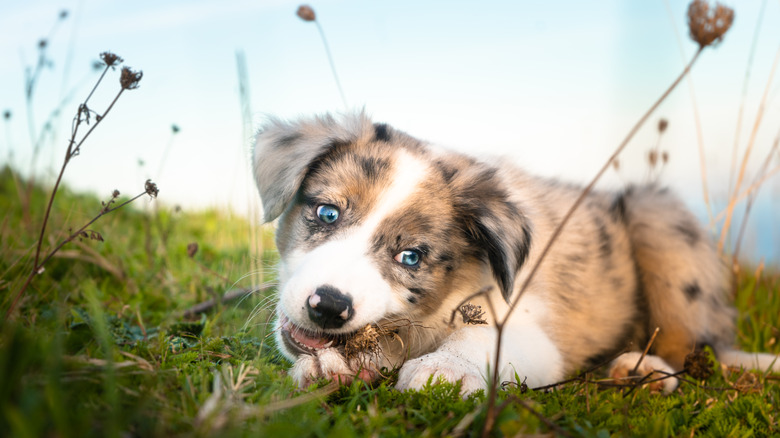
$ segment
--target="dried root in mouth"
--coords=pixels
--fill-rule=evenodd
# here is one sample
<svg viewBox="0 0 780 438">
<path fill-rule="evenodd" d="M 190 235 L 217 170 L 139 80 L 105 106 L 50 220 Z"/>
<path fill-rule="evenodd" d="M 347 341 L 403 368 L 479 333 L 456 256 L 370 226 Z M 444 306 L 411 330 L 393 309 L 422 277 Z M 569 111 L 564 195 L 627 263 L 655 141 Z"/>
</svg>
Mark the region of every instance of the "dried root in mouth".
<svg viewBox="0 0 780 438">
<path fill-rule="evenodd" d="M 366 326 L 356 332 L 347 339 L 344 348 L 344 354 L 347 359 L 352 359 L 361 353 L 376 354 L 380 351 L 379 342 L 379 337 L 390 333 L 391 332 L 375 327 L 369 323 Z"/>
</svg>

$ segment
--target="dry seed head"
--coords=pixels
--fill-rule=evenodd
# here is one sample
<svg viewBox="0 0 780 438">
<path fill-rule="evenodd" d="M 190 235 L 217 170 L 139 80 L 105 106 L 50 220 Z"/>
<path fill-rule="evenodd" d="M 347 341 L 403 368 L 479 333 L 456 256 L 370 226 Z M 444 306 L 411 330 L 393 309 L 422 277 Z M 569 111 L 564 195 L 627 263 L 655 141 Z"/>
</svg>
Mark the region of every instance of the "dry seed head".
<svg viewBox="0 0 780 438">
<path fill-rule="evenodd" d="M 143 74 L 141 71 L 135 72 L 130 69 L 130 67 L 124 66 L 122 70 L 120 78 L 120 84 L 122 88 L 127 90 L 134 89 L 138 88 L 138 84 L 142 78 Z"/>
<path fill-rule="evenodd" d="M 692 378 L 699 380 L 705 380 L 714 374 L 714 365 L 706 352 L 702 350 L 699 350 L 687 355 L 684 362 L 684 369 Z"/>
<path fill-rule="evenodd" d="M 153 198 L 156 198 L 159 192 L 159 190 L 156 184 L 154 183 L 149 179 L 147 179 L 145 183 L 145 190 L 147 194 Z"/>
<path fill-rule="evenodd" d="M 378 353 L 380 349 L 379 344 L 379 337 L 383 334 L 370 324 L 367 325 L 359 330 L 346 341 L 344 354 L 347 359 L 353 358 L 360 353 L 365 353 L 374 354 Z"/>
<path fill-rule="evenodd" d="M 173 134 L 176 134 L 180 132 L 180 127 L 178 125 L 174 124 L 172 124 L 171 129 Z"/>
<path fill-rule="evenodd" d="M 664 133 L 668 126 L 668 122 L 667 120 L 662 118 L 662 119 L 659 120 L 658 125 L 658 130 L 660 134 Z"/>
<path fill-rule="evenodd" d="M 648 154 L 648 162 L 653 169 L 656 165 L 658 160 L 658 155 L 657 151 L 653 150 L 650 150 Z"/>
<path fill-rule="evenodd" d="M 693 0 L 689 6 L 688 11 L 688 24 L 691 38 L 698 43 L 701 48 L 721 42 L 725 34 L 732 25 L 734 18 L 734 10 L 718 3 L 712 9 L 706 0 Z"/>
<path fill-rule="evenodd" d="M 663 151 L 662 154 L 662 161 L 665 165 L 667 163 L 669 159 L 669 155 L 668 151 Z"/>
<path fill-rule="evenodd" d="M 192 242 L 187 245 L 187 255 L 191 258 L 193 258 L 198 251 L 199 247 L 197 242 Z"/>
<path fill-rule="evenodd" d="M 297 14 L 302 20 L 307 21 L 316 21 L 316 16 L 314 10 L 308 5 L 300 5 L 297 11 Z"/>
<path fill-rule="evenodd" d="M 5 110 L 3 114 L 4 119 L 6 120 L 10 120 L 11 116 L 12 116 L 12 112 L 9 110 Z"/>
<path fill-rule="evenodd" d="M 123 62 L 122 58 L 115 54 L 110 52 L 104 52 L 99 55 L 101 59 L 106 66 L 113 67 Z"/>
<path fill-rule="evenodd" d="M 120 192 L 119 191 L 115 189 L 112 193 L 112 198 L 118 198 L 120 196 Z"/>
<path fill-rule="evenodd" d="M 459 309 L 463 318 L 463 322 L 467 324 L 479 325 L 480 324 L 487 324 L 487 322 L 484 318 L 485 313 L 480 306 L 469 303 L 462 305 Z"/>
</svg>

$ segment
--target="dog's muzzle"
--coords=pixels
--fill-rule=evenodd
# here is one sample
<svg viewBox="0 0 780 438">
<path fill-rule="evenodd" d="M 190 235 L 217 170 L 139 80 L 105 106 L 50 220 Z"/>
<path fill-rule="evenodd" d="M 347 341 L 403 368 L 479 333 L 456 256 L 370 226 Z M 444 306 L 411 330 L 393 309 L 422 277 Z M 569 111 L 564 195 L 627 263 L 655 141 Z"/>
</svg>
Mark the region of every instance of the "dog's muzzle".
<svg viewBox="0 0 780 438">
<path fill-rule="evenodd" d="M 328 285 L 324 285 L 317 288 L 313 294 L 309 296 L 306 303 L 309 319 L 318 326 L 324 329 L 340 328 L 353 317 L 354 313 L 352 298 L 348 295 L 344 294 L 336 288 Z"/>
</svg>

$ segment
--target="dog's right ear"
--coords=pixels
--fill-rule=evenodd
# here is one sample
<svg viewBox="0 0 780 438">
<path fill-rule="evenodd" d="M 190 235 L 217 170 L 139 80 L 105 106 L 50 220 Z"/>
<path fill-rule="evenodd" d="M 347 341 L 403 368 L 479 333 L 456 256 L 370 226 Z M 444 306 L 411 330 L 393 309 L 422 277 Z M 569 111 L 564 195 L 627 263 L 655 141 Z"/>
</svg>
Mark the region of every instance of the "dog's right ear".
<svg viewBox="0 0 780 438">
<path fill-rule="evenodd" d="M 253 153 L 253 171 L 262 201 L 265 222 L 270 222 L 280 216 L 292 201 L 312 164 L 325 155 L 334 145 L 354 142 L 365 136 L 373 135 L 374 129 L 370 121 L 364 113 L 360 112 L 337 121 L 333 116 L 327 115 L 290 122 L 277 119 L 271 119 L 263 125 L 257 135 Z"/>
<path fill-rule="evenodd" d="M 328 149 L 331 142 L 324 138 L 307 135 L 307 124 L 286 122 L 278 119 L 272 119 L 262 127 L 257 135 L 253 153 L 253 172 L 263 205 L 264 222 L 270 222 L 280 216 L 296 194 L 310 165 Z"/>
</svg>

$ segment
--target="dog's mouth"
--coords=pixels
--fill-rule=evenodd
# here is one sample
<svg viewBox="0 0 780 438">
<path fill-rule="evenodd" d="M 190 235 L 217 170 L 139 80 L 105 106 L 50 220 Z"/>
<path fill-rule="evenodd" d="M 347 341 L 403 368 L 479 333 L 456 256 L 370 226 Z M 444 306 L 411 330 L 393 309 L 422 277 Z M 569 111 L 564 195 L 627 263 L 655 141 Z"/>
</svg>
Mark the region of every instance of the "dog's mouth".
<svg viewBox="0 0 780 438">
<path fill-rule="evenodd" d="M 300 327 L 292 323 L 286 315 L 281 315 L 279 323 L 281 337 L 286 346 L 289 350 L 297 355 L 303 354 L 314 355 L 319 350 L 343 346 L 350 335 L 346 334 L 333 335 L 331 334 L 314 332 Z"/>
</svg>

